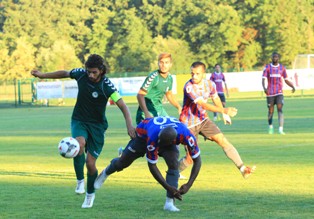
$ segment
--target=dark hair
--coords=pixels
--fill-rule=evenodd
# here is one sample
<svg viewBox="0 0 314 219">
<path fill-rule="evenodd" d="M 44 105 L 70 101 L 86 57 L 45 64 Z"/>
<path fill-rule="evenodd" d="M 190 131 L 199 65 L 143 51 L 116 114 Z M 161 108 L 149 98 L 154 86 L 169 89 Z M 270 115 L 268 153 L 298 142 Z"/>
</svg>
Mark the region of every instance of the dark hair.
<svg viewBox="0 0 314 219">
<path fill-rule="evenodd" d="M 88 58 L 86 62 L 85 63 L 85 68 L 97 68 L 102 71 L 103 74 L 106 74 L 107 70 L 107 67 L 106 67 L 104 59 L 99 55 L 95 54 L 91 54 Z"/>
<path fill-rule="evenodd" d="M 201 66 L 205 69 L 203 70 L 206 70 L 206 65 L 202 62 L 199 61 L 192 63 L 191 68 L 195 68 Z"/>
<path fill-rule="evenodd" d="M 216 65 L 213 67 L 217 68 L 215 67 L 219 65 L 220 67 L 220 64 L 219 64 L 214 64 Z"/>
<path fill-rule="evenodd" d="M 171 126 L 168 126 L 164 128 L 159 132 L 158 138 L 158 142 L 162 148 L 162 146 L 166 146 L 176 143 L 173 141 L 175 141 L 177 134 L 177 132 L 175 128 Z"/>
<path fill-rule="evenodd" d="M 272 58 L 274 55 L 278 55 L 280 59 L 280 54 L 277 52 L 273 52 L 272 54 Z"/>
</svg>

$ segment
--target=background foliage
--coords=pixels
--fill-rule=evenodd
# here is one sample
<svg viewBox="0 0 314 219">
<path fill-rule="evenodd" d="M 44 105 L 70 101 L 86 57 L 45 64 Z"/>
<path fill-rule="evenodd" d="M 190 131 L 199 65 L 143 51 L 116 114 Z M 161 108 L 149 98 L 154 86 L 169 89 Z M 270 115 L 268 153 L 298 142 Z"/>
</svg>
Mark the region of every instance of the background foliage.
<svg viewBox="0 0 314 219">
<path fill-rule="evenodd" d="M 166 51 L 172 53 L 174 57 L 173 73 L 186 73 L 192 61 L 199 60 L 204 61 L 210 69 L 217 63 L 221 63 L 224 69 L 247 70 L 259 68 L 270 60 L 270 54 L 274 51 L 278 51 L 282 56 L 281 62 L 290 67 L 296 54 L 303 54 L 314 53 L 314 0 L 296 0 L 292 1 L 282 0 L 169 0 L 75 0 L 71 1 L 57 0 L 1 0 L 0 5 L 0 79 L 5 80 L 16 78 L 28 78 L 30 70 L 36 67 L 44 71 L 52 71 L 58 69 L 69 69 L 83 65 L 86 56 L 92 53 L 97 53 L 105 57 L 112 72 L 130 72 L 149 71 L 157 67 L 156 58 L 159 53 Z"/>
</svg>

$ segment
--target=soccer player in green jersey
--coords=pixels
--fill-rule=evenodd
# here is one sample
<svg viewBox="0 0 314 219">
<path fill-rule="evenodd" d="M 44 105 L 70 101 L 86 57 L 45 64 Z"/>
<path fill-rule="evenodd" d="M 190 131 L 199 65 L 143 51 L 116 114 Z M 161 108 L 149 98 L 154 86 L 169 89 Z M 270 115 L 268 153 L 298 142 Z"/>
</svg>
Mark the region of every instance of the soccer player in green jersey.
<svg viewBox="0 0 314 219">
<path fill-rule="evenodd" d="M 150 73 L 146 78 L 139 91 L 137 95 L 137 98 L 139 105 L 136 116 L 136 123 L 138 124 L 146 118 L 154 117 L 159 116 L 168 116 L 162 104 L 162 100 L 164 95 L 172 105 L 177 108 L 179 115 L 181 112 L 182 108 L 178 102 L 175 98 L 172 91 L 173 82 L 173 78 L 169 72 L 172 65 L 172 59 L 171 54 L 167 53 L 161 53 L 158 58 L 158 65 L 159 69 Z"/>
<path fill-rule="evenodd" d="M 106 67 L 104 63 L 104 59 L 100 56 L 96 54 L 92 54 L 88 58 L 85 64 L 85 68 L 75 68 L 70 71 L 62 70 L 46 73 L 42 73 L 38 70 L 34 70 L 30 73 L 37 78 L 48 78 L 53 79 L 70 77 L 76 80 L 78 85 L 78 91 L 77 100 L 72 114 L 71 127 L 72 137 L 75 137 L 78 141 L 80 145 L 80 152 L 74 159 L 74 167 L 77 179 L 77 186 L 75 192 L 78 194 L 85 194 L 84 183 L 84 165 L 86 162 L 87 172 L 87 190 L 85 198 L 81 208 L 92 208 L 95 196 L 94 182 L 98 174 L 98 171 L 96 167 L 96 161 L 102 150 L 104 143 L 105 132 L 108 127 L 108 123 L 105 115 L 106 107 L 109 97 L 113 100 L 122 112 L 125 120 L 128 133 L 131 138 L 136 138 L 135 129 L 132 124 L 132 119 L 128 108 L 116 89 L 109 79 L 105 76 L 106 72 Z M 85 157 L 85 150 L 86 152 L 86 160 Z"/>
</svg>

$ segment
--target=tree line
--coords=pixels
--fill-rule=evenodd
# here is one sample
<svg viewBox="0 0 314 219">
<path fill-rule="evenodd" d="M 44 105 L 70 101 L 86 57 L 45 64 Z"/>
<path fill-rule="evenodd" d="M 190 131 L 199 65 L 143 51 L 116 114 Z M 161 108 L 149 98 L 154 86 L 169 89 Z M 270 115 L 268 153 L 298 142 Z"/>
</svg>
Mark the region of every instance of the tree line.
<svg viewBox="0 0 314 219">
<path fill-rule="evenodd" d="M 270 61 L 271 52 L 276 51 L 281 54 L 281 62 L 289 67 L 297 54 L 303 54 L 314 53 L 314 0 L 308 0 L 70 0 L 1 0 L 0 5 L 0 80 L 6 80 L 28 78 L 31 69 L 37 68 L 43 71 L 51 71 L 59 69 L 69 69 L 82 66 L 87 56 L 92 53 L 97 53 L 104 57 L 111 72 L 147 72 L 157 68 L 157 55 L 161 52 L 169 52 L 173 55 L 174 63 L 172 69 L 173 73 L 188 73 L 190 65 L 193 61 L 203 61 L 210 69 L 218 62 L 224 69 L 249 70 L 260 68 Z"/>
</svg>

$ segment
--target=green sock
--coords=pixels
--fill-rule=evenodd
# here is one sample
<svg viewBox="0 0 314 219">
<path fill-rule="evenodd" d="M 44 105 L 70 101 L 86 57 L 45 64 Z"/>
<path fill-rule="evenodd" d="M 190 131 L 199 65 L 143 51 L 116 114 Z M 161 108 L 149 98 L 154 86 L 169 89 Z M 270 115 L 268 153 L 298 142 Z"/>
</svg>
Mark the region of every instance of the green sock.
<svg viewBox="0 0 314 219">
<path fill-rule="evenodd" d="M 76 174 L 77 180 L 81 180 L 84 179 L 84 172 L 85 158 L 85 154 L 83 153 L 82 155 L 78 155 L 73 159 L 74 169 Z"/>
<path fill-rule="evenodd" d="M 89 193 L 90 194 L 95 192 L 94 185 L 95 179 L 96 179 L 98 175 L 98 171 L 95 171 L 97 172 L 93 175 L 91 175 L 87 174 L 87 193 Z"/>
</svg>

